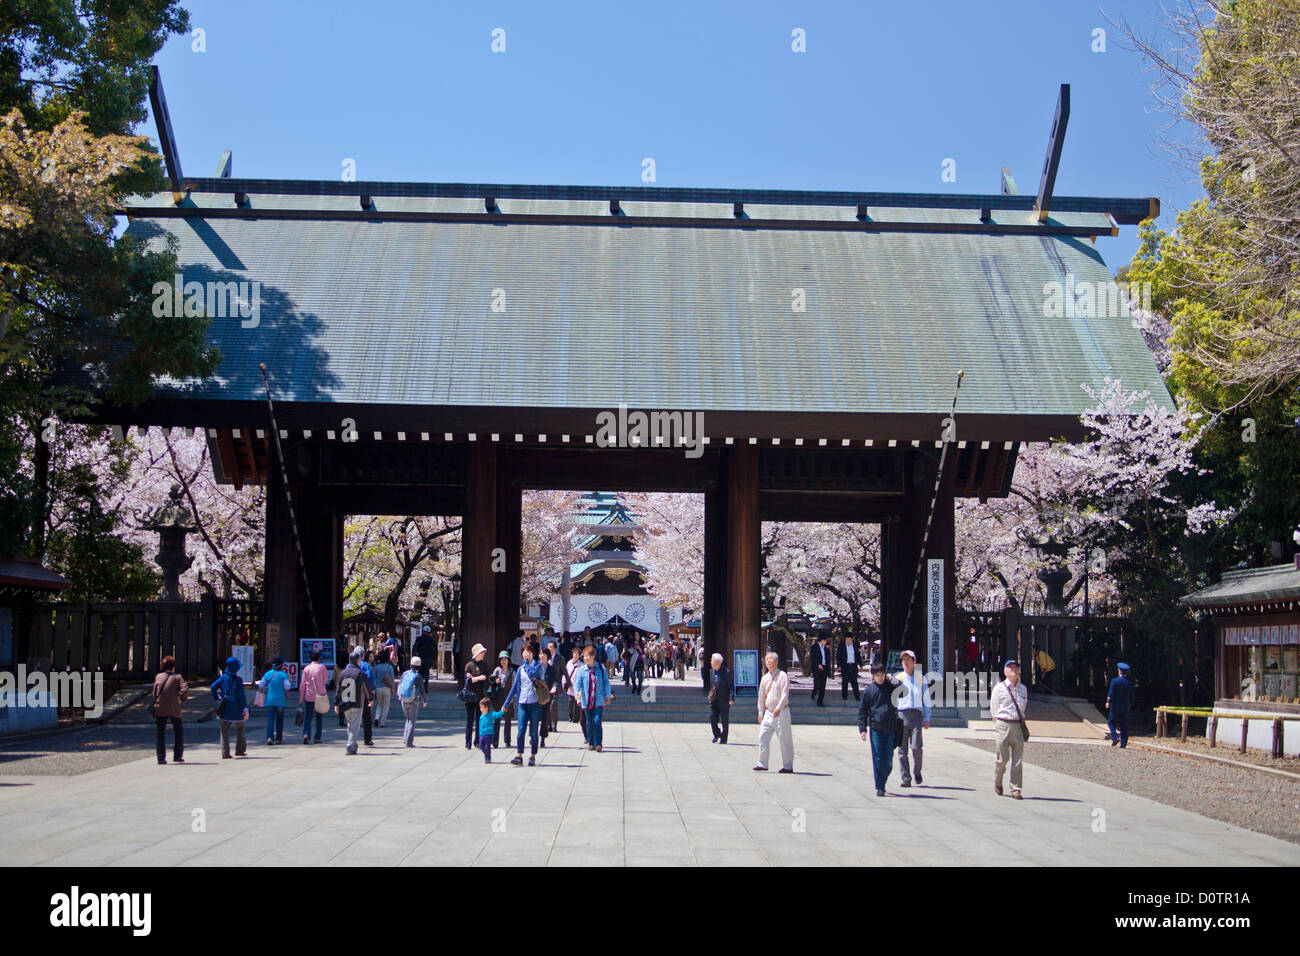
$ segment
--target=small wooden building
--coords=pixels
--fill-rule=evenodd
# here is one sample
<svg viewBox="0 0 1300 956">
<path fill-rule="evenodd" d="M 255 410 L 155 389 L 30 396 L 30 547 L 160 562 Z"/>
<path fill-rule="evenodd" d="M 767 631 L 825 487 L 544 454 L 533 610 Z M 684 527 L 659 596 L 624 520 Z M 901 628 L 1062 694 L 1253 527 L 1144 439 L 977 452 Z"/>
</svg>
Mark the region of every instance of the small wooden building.
<svg viewBox="0 0 1300 956">
<path fill-rule="evenodd" d="M 1214 625 L 1216 652 L 1215 681 L 1215 714 L 1254 714 L 1286 717 L 1284 747 L 1286 753 L 1300 753 L 1300 555 L 1293 564 L 1225 572 L 1220 582 L 1182 598 L 1183 603 L 1209 615 Z M 1247 738 L 1248 746 L 1271 749 L 1273 728 L 1269 720 L 1251 720 Z M 1227 741 L 1240 737 L 1240 721 L 1219 719 L 1219 734 Z"/>
</svg>

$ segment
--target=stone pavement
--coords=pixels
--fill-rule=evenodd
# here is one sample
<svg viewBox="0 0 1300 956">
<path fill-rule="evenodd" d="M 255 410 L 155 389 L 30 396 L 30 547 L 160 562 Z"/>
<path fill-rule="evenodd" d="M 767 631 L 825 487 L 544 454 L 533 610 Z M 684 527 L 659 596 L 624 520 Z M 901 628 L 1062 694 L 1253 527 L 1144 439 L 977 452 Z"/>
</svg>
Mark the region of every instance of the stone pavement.
<svg viewBox="0 0 1300 956">
<path fill-rule="evenodd" d="M 412 751 L 400 746 L 400 721 L 393 720 L 358 757 L 345 756 L 336 722 L 327 727 L 325 745 L 267 747 L 253 734 L 246 760 L 220 760 L 214 724 L 188 725 L 187 764 L 157 766 L 150 746 L 133 761 L 69 777 L 0 775 L 0 860 L 6 864 L 289 865 L 353 864 L 474 865 L 858 865 L 868 860 L 933 864 L 1116 865 L 1298 865 L 1300 849 L 1289 843 L 1068 776 L 1027 765 L 1024 802 L 993 794 L 990 756 L 957 740 L 969 731 L 932 731 L 927 736 L 925 786 L 899 791 L 896 770 L 886 799 L 874 797 L 867 747 L 850 727 L 795 726 L 796 774 L 755 773 L 757 725 L 749 720 L 733 724 L 729 746 L 712 745 L 706 724 L 610 723 L 601 755 L 582 749 L 580 732 L 565 723 L 535 768 L 509 766 L 506 751 L 490 767 L 463 746 L 462 723 L 425 721 Z M 1094 832 L 1095 809 L 1105 811 L 1105 832 Z M 200 810 L 205 832 L 193 830 Z"/>
</svg>

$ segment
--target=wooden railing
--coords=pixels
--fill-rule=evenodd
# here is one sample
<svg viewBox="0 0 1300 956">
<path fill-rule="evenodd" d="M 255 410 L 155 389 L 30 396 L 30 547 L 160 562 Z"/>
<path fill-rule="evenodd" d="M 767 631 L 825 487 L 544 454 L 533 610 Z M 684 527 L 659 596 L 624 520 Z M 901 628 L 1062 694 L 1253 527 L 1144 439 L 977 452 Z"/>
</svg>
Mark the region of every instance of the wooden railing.
<svg viewBox="0 0 1300 956">
<path fill-rule="evenodd" d="M 1249 720 L 1268 720 L 1272 722 L 1271 756 L 1275 758 L 1282 757 L 1284 750 L 1284 715 L 1260 714 L 1215 713 L 1212 708 L 1185 708 L 1160 706 L 1156 708 L 1156 737 L 1167 737 L 1167 715 L 1171 713 L 1181 715 L 1180 741 L 1186 742 L 1189 718 L 1195 717 L 1207 719 L 1206 737 L 1210 748 L 1215 748 L 1217 741 L 1218 721 L 1222 718 L 1242 721 L 1239 752 L 1246 754 Z"/>
</svg>

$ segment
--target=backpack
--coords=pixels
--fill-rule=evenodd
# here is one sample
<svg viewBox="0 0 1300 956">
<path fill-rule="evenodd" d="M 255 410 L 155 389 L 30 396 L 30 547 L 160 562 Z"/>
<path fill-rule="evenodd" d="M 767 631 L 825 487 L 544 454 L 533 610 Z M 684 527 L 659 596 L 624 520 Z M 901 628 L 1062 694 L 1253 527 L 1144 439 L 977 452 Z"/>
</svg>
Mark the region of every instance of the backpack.
<svg viewBox="0 0 1300 956">
<path fill-rule="evenodd" d="M 414 684 L 419 678 L 418 672 L 414 670 L 407 670 L 403 675 L 399 684 L 397 692 L 398 699 L 409 700 L 415 698 Z"/>
</svg>

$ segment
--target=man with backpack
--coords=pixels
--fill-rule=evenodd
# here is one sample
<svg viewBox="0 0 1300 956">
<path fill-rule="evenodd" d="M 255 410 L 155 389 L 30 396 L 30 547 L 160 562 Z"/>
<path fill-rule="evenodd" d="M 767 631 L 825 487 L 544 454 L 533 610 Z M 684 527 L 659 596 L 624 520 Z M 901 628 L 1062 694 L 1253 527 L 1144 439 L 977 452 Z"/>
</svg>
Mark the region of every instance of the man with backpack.
<svg viewBox="0 0 1300 956">
<path fill-rule="evenodd" d="M 427 698 L 424 686 L 424 679 L 421 674 L 422 658 L 413 655 L 408 669 L 403 674 L 397 687 L 397 695 L 404 719 L 403 741 L 406 747 L 410 748 L 414 746 L 414 736 L 417 717 L 420 708 L 427 706 Z"/>
<path fill-rule="evenodd" d="M 370 683 L 361 668 L 362 650 L 358 647 L 351 652 L 348 665 L 339 675 L 336 686 L 336 712 L 346 720 L 347 734 L 346 754 L 356 755 L 358 751 L 358 735 L 361 730 L 363 712 L 367 709 L 371 694 Z"/>
</svg>

